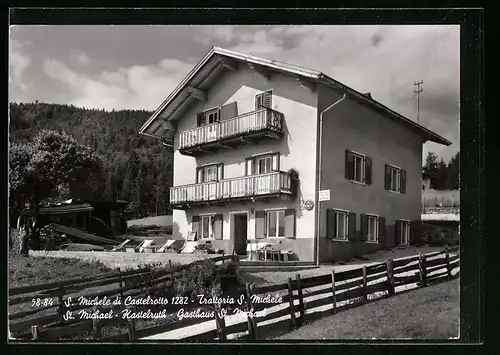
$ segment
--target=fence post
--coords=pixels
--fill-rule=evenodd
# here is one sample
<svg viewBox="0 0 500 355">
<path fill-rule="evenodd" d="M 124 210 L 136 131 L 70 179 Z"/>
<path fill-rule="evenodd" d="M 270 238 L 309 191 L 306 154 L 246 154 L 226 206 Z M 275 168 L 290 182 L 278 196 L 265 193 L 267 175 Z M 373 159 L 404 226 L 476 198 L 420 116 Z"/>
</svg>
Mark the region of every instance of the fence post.
<svg viewBox="0 0 500 355">
<path fill-rule="evenodd" d="M 250 314 L 253 310 L 252 308 L 251 293 L 250 284 L 246 282 L 246 295 L 247 311 L 249 314 L 247 318 L 247 325 L 250 339 L 256 339 L 256 335 L 255 331 L 253 318 Z"/>
<path fill-rule="evenodd" d="M 94 340 L 100 340 L 102 336 L 101 326 L 100 321 L 97 316 L 92 319 L 93 331 L 93 336 Z M 97 306 L 94 306 L 93 309 L 94 312 L 98 312 L 98 310 L 99 310 Z"/>
<path fill-rule="evenodd" d="M 446 262 L 447 276 L 448 280 L 451 280 L 452 276 L 451 274 L 450 259 L 448 247 L 446 245 L 445 250 L 445 256 Z"/>
<path fill-rule="evenodd" d="M 124 283 L 122 279 L 121 270 L 121 268 L 118 268 L 119 276 L 118 274 L 119 282 L 118 280 L 119 288 L 122 289 L 124 287 Z M 120 296 L 123 300 L 123 291 L 124 290 L 120 290 Z"/>
<path fill-rule="evenodd" d="M 426 262 L 426 258 L 425 254 L 420 253 L 419 256 L 419 265 L 420 283 L 421 287 L 423 287 L 427 286 L 427 277 Z"/>
<path fill-rule="evenodd" d="M 300 281 L 300 274 L 297 273 L 296 276 L 297 287 L 299 302 L 299 306 L 300 318 L 298 323 L 299 325 L 303 323 L 305 319 L 305 309 L 303 297 L 302 289 Z"/>
<path fill-rule="evenodd" d="M 39 340 L 39 338 L 38 325 L 33 325 L 32 327 L 31 325 L 32 340 Z"/>
<path fill-rule="evenodd" d="M 331 271 L 332 287 L 332 306 L 333 304 L 332 313 L 335 314 L 336 312 L 336 298 L 335 281 L 335 274 L 334 270 Z"/>
<path fill-rule="evenodd" d="M 253 306 L 254 306 L 251 302 L 251 297 L 254 293 L 254 285 L 253 282 L 250 286 L 250 295 L 249 300 L 252 307 L 251 307 L 250 311 L 252 312 L 252 316 L 251 318 L 254 336 L 255 339 L 259 339 L 258 338 L 257 319 L 254 316 L 255 311 Z"/>
<path fill-rule="evenodd" d="M 289 276 L 288 281 L 288 290 L 289 302 L 289 306 L 291 318 L 291 325 L 292 329 L 296 328 L 297 326 L 295 315 L 293 289 L 292 284 L 292 280 Z"/>
<path fill-rule="evenodd" d="M 64 308 L 65 308 L 63 296 L 64 294 L 64 289 L 62 288 L 59 289 L 58 300 L 58 313 L 62 316 L 64 313 Z"/>
<path fill-rule="evenodd" d="M 224 266 L 225 262 L 225 253 L 223 249 L 222 254 L 222 258 L 223 256 L 222 263 Z"/>
<path fill-rule="evenodd" d="M 129 317 L 127 320 L 129 341 L 130 340 L 136 340 L 136 334 L 135 336 L 136 330 L 136 324 L 135 318 Z M 131 307 L 128 307 L 128 308 L 131 313 L 135 310 Z"/>
<path fill-rule="evenodd" d="M 214 304 L 215 312 L 215 318 L 217 330 L 217 336 L 219 340 L 220 341 L 224 341 L 226 340 L 225 327 L 225 320 L 224 316 L 220 317 L 221 307 L 219 303 Z"/>
<path fill-rule="evenodd" d="M 169 260 L 169 268 L 172 268 L 172 260 Z"/>
<path fill-rule="evenodd" d="M 394 276 L 394 267 L 393 260 L 389 258 L 386 262 L 387 273 L 388 289 L 388 295 L 392 297 L 395 293 Z"/>
<path fill-rule="evenodd" d="M 366 266 L 363 266 L 362 270 L 363 276 L 363 283 L 362 287 L 363 293 L 363 302 L 366 302 L 367 300 L 367 273 Z"/>
</svg>

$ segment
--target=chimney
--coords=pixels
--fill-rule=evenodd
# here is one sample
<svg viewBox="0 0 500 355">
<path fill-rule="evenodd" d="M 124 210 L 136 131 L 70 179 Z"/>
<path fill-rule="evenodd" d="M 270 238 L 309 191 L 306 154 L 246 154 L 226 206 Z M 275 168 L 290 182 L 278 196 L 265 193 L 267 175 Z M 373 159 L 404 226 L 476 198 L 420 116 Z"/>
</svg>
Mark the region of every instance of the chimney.
<svg viewBox="0 0 500 355">
<path fill-rule="evenodd" d="M 369 92 L 364 94 L 363 95 L 370 99 L 372 99 L 371 93 Z"/>
</svg>

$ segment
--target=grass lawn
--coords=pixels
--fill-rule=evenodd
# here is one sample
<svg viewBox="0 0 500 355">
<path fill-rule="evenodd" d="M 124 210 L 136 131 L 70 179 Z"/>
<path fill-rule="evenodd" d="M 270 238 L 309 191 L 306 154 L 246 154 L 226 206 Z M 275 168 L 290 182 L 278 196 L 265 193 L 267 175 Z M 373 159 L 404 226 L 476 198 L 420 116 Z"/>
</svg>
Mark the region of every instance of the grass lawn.
<svg viewBox="0 0 500 355">
<path fill-rule="evenodd" d="M 459 336 L 459 279 L 456 279 L 398 295 L 388 299 L 384 299 L 311 322 L 290 333 L 277 338 L 281 340 L 304 339 L 318 340 L 326 339 L 446 339 Z"/>
<path fill-rule="evenodd" d="M 98 261 L 84 261 L 72 258 L 25 257 L 14 253 L 10 253 L 8 261 L 9 269 L 9 288 L 28 285 L 77 279 L 101 275 L 113 271 L 108 267 Z"/>
</svg>

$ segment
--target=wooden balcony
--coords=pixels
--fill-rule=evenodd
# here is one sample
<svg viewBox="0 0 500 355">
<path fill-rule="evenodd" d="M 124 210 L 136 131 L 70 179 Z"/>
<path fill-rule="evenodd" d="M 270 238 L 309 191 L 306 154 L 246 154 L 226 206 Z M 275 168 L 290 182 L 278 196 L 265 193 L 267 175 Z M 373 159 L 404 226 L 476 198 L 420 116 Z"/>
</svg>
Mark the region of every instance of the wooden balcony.
<svg viewBox="0 0 500 355">
<path fill-rule="evenodd" d="M 170 204 L 173 209 L 187 209 L 194 206 L 207 205 L 218 205 L 225 204 L 230 202 L 243 203 L 250 201 L 276 199 L 293 199 L 293 182 L 290 174 L 285 172 L 278 171 L 266 174 L 253 175 L 211 182 L 174 187 L 170 187 Z"/>
<path fill-rule="evenodd" d="M 283 134 L 283 113 L 271 109 L 266 108 L 247 113 L 225 120 L 215 123 L 180 132 L 179 135 L 179 150 L 180 154 L 195 156 L 200 154 L 214 152 L 221 148 L 224 149 L 235 149 L 238 145 L 245 144 L 254 144 L 263 139 L 281 139 Z"/>
</svg>

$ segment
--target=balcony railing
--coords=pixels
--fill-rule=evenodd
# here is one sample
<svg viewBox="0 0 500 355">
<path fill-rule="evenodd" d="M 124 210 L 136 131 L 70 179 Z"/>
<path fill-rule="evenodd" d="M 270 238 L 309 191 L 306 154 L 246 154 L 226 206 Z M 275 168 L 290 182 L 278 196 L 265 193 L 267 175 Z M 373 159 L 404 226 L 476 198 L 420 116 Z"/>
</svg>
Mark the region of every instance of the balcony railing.
<svg viewBox="0 0 500 355">
<path fill-rule="evenodd" d="M 214 142 L 218 142 L 259 132 L 268 131 L 278 133 L 282 133 L 282 127 L 283 113 L 271 109 L 265 108 L 259 110 L 247 113 L 225 120 L 215 123 L 180 132 L 179 135 L 179 149 L 182 150 Z"/>
<path fill-rule="evenodd" d="M 265 198 L 274 195 L 292 195 L 292 180 L 290 174 L 278 171 L 273 173 L 254 175 L 210 182 L 174 187 L 170 187 L 170 203 L 174 206 L 193 204 L 214 201 L 223 202 L 227 200 L 243 200 L 251 198 Z"/>
</svg>

